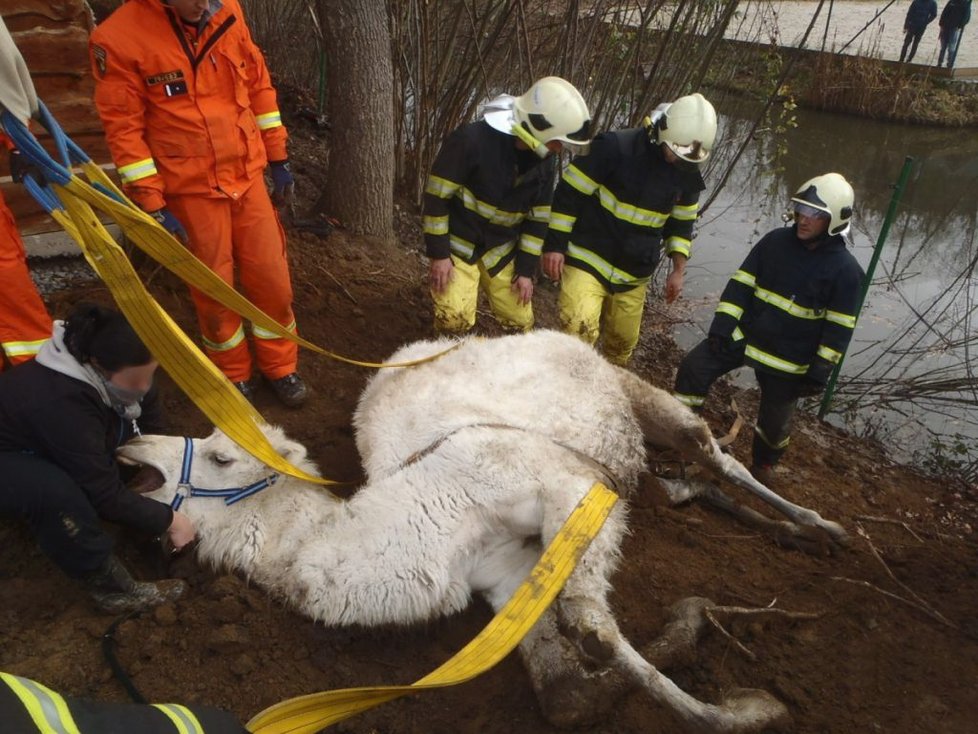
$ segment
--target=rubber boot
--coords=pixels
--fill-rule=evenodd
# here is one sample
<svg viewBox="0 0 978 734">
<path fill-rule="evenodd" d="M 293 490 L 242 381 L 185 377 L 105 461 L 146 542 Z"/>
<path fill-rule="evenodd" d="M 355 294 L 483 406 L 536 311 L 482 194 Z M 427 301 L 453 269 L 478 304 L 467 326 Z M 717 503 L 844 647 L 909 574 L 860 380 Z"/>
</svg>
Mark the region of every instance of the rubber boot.
<svg viewBox="0 0 978 734">
<path fill-rule="evenodd" d="M 164 603 L 178 599 L 185 592 L 186 584 L 183 580 L 167 579 L 156 582 L 142 582 L 134 580 L 120 560 L 111 554 L 102 566 L 85 579 L 85 585 L 100 610 L 114 614 L 145 611 Z"/>
</svg>

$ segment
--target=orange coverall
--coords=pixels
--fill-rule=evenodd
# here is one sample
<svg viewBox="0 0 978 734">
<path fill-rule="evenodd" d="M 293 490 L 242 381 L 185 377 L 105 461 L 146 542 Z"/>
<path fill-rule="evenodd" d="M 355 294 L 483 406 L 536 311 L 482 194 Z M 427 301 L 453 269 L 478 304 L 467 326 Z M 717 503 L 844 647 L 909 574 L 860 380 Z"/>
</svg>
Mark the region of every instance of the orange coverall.
<svg viewBox="0 0 978 734">
<path fill-rule="evenodd" d="M 192 252 L 230 284 L 236 267 L 244 295 L 285 327 L 295 329 L 284 234 L 261 175 L 268 161 L 286 161 L 286 136 L 264 58 L 252 40 L 238 0 L 211 0 L 210 13 L 194 28 L 160 0 L 129 0 L 93 31 L 90 42 L 91 61 L 96 82 L 95 101 L 115 163 L 128 195 L 147 212 L 166 206 L 187 230 Z M 251 362 L 241 317 L 192 289 L 204 346 L 215 364 L 235 383 L 251 378 Z M 296 371 L 297 346 L 259 328 L 252 328 L 258 369 L 272 381 Z"/>
<path fill-rule="evenodd" d="M 12 213 L 0 194 L 0 350 L 0 370 L 5 364 L 14 365 L 35 357 L 42 343 L 50 337 L 52 330 L 52 321 L 29 274 L 24 246 Z M 9 142 L 5 136 L 0 135 L 0 149 L 10 148 Z"/>
</svg>

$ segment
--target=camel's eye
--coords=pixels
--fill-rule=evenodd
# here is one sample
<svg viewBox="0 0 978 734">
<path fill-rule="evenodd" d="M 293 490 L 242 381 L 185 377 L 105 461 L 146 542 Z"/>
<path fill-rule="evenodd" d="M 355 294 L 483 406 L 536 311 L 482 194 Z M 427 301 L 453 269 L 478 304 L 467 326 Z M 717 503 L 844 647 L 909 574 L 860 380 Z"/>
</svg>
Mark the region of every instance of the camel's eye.
<svg viewBox="0 0 978 734">
<path fill-rule="evenodd" d="M 234 459 L 231 457 L 221 454 L 212 454 L 210 458 L 212 462 L 218 466 L 224 467 L 229 465 L 233 463 Z"/>
</svg>

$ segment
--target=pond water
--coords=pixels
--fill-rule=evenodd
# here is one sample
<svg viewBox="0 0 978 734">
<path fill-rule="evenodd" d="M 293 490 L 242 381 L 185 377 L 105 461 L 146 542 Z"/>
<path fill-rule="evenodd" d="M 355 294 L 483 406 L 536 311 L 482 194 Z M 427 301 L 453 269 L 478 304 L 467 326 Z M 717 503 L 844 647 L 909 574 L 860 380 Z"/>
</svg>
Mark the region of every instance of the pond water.
<svg viewBox="0 0 978 734">
<path fill-rule="evenodd" d="M 807 48 L 837 51 L 848 45 L 844 53 L 874 56 L 898 61 L 904 37 L 903 24 L 910 0 L 899 0 L 890 4 L 888 0 L 836 1 L 831 3 L 826 0 L 806 44 Z M 754 40 L 759 29 L 763 40 L 774 39 L 783 45 L 798 45 L 818 6 L 818 2 L 784 1 L 769 1 L 760 2 L 742 2 L 727 37 Z M 978 16 L 964 30 L 955 67 L 978 67 Z M 939 48 L 937 18 L 924 31 L 914 60 L 916 64 L 936 64 Z M 938 19 L 947 0 L 938 0 Z"/>
<path fill-rule="evenodd" d="M 978 349 L 978 328 L 972 320 L 978 294 L 975 266 L 978 216 L 978 136 L 974 132 L 874 122 L 853 117 L 798 110 L 798 127 L 785 134 L 786 153 L 777 159 L 773 142 L 751 142 L 728 180 L 701 218 L 687 277 L 684 306 L 670 312 L 686 314 L 689 320 L 676 326 L 675 337 L 684 348 L 694 345 L 705 334 L 721 290 L 759 236 L 780 224 L 790 196 L 807 178 L 829 171 L 839 171 L 853 184 L 857 198 L 852 230 L 853 252 L 865 269 L 868 264 L 905 157 L 914 157 L 913 171 L 890 233 L 842 372 L 842 398 L 858 399 L 858 411 L 846 417 L 850 428 L 871 429 L 907 458 L 910 452 L 928 448 L 933 431 L 978 437 L 978 382 L 972 375 L 970 390 L 943 394 L 918 406 L 902 401 L 888 404 L 879 391 L 893 392 L 895 380 L 968 378 L 968 349 Z M 716 187 L 721 160 L 746 133 L 748 123 L 734 113 L 723 116 L 721 125 L 726 145 L 717 150 L 715 166 L 707 172 L 708 197 Z M 838 424 L 844 419 L 836 413 L 831 419 Z"/>
</svg>

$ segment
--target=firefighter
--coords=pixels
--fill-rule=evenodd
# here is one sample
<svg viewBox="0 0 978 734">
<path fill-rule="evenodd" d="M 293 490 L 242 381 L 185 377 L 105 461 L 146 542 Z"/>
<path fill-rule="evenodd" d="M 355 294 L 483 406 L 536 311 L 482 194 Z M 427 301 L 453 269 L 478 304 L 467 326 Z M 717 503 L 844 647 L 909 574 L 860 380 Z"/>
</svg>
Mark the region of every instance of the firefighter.
<svg viewBox="0 0 978 734">
<path fill-rule="evenodd" d="M 430 259 L 430 287 L 434 305 L 434 329 L 440 333 L 464 333 L 474 326 L 479 289 L 486 293 L 495 318 L 506 330 L 527 331 L 533 326 L 532 297 L 536 270 L 549 216 L 556 165 L 554 154 L 564 147 L 588 143 L 590 118 L 586 103 L 574 85 L 556 76 L 539 79 L 520 98 L 504 95 L 487 104 L 482 119 L 458 128 L 445 140 L 432 167 L 424 195 L 424 233 L 427 255 Z"/>
<path fill-rule="evenodd" d="M 285 204 L 293 195 L 294 184 L 285 147 L 287 138 L 263 56 L 250 37 L 238 0 L 129 0 L 93 31 L 89 47 L 96 84 L 95 99 L 111 152 L 128 195 L 230 284 L 236 268 L 244 295 L 289 330 L 295 331 L 290 278 L 285 249 L 285 236 L 273 204 Z M 210 357 L 248 399 L 253 396 L 252 363 L 241 317 L 192 289 L 204 345 Z M 257 367 L 280 400 L 291 408 L 303 404 L 309 391 L 297 372 L 297 345 L 255 326 L 251 329 Z M 267 165 L 275 188 L 271 200 L 262 176 Z"/>
<path fill-rule="evenodd" d="M 754 368 L 761 394 L 752 452 L 752 472 L 762 482 L 770 485 L 774 468 L 788 445 L 791 425 L 798 397 L 819 395 L 850 342 L 856 323 L 863 271 L 845 244 L 854 201 L 853 188 L 839 173 L 826 173 L 803 183 L 792 198 L 794 224 L 773 230 L 760 239 L 725 287 L 705 340 L 691 350 L 681 362 L 675 382 L 675 397 L 695 410 L 700 410 L 715 379 L 744 364 Z"/>
<path fill-rule="evenodd" d="M 671 303 L 681 294 L 686 261 L 690 254 L 693 226 L 697 218 L 699 194 L 705 187 L 698 167 L 708 158 L 716 136 L 717 120 L 714 108 L 701 94 L 693 94 L 660 106 L 642 127 L 597 135 L 587 155 L 577 157 L 565 171 L 556 192 L 542 262 L 543 274 L 560 283 L 559 316 L 564 330 L 594 345 L 601 335 L 604 356 L 617 365 L 627 365 L 638 341 L 647 288 L 663 247 L 671 262 L 671 272 L 666 281 L 666 300 Z"/>
<path fill-rule="evenodd" d="M 228 712 L 198 704 L 187 706 L 172 703 L 160 704 L 146 704 L 107 702 L 64 696 L 34 680 L 0 671 L 0 718 L 4 723 L 4 734 L 45 734 L 57 732 L 72 732 L 76 734 L 110 734 L 120 732 L 147 734 L 247 734 L 247 730 Z"/>
<path fill-rule="evenodd" d="M 104 519 L 152 535 L 167 535 L 174 548 L 182 548 L 195 537 L 195 529 L 188 517 L 162 503 L 129 491 L 123 484 L 115 457 L 115 449 L 142 430 L 159 433 L 161 416 L 152 386 L 157 363 L 122 315 L 116 311 L 83 304 L 76 307 L 66 321 L 55 321 L 51 338 L 43 344 L 36 359 L 0 374 L 0 495 L 0 514 L 23 518 L 29 523 L 43 552 L 70 577 L 81 580 L 101 610 L 114 613 L 143 610 L 178 597 L 185 587 L 182 581 L 136 582 L 113 552 L 113 540 L 99 522 Z"/>
</svg>

